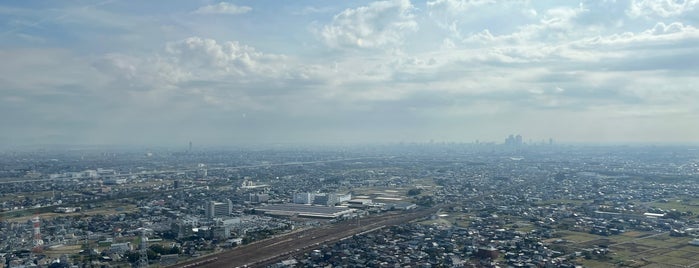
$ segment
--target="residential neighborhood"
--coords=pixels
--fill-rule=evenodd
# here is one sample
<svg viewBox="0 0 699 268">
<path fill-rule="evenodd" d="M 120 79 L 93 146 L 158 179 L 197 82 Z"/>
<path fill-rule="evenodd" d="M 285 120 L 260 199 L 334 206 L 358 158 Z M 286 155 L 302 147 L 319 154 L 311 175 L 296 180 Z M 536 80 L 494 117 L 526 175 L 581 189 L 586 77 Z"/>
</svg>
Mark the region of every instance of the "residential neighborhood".
<svg viewBox="0 0 699 268">
<path fill-rule="evenodd" d="M 415 145 L 386 146 L 381 154 L 359 150 L 337 154 L 327 151 L 152 153 L 140 155 L 129 153 L 84 157 L 92 152 L 60 156 L 5 153 L 3 165 L 2 210 L 0 252 L 6 267 L 90 266 L 127 267 L 141 263 L 163 267 L 227 251 L 268 238 L 296 233 L 312 233 L 315 229 L 342 223 L 361 226 L 367 219 L 429 208 L 436 212 L 415 221 L 386 226 L 337 241 L 327 241 L 292 257 L 295 265 L 321 267 L 328 265 L 354 267 L 378 266 L 425 267 L 443 266 L 484 267 L 561 267 L 594 266 L 595 262 L 631 266 L 661 262 L 648 253 L 667 258 L 662 249 L 691 253 L 699 251 L 692 241 L 699 236 L 699 186 L 694 182 L 699 176 L 698 152 L 690 148 L 604 148 L 455 144 Z M 694 265 L 698 260 L 671 255 L 672 259 L 684 265 Z M 246 153 L 247 158 L 234 157 Z"/>
</svg>

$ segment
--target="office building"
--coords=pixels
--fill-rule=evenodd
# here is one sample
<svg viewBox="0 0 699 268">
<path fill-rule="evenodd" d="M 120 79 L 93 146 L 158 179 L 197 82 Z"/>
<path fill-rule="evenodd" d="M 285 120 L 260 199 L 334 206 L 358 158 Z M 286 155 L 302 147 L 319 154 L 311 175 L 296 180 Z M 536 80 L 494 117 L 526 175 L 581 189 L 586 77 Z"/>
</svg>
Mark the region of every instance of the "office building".
<svg viewBox="0 0 699 268">
<path fill-rule="evenodd" d="M 232 208 L 233 206 L 231 201 L 229 200 L 224 201 L 226 202 L 222 202 L 210 201 L 208 202 L 206 208 L 206 217 L 209 218 L 228 217 L 232 212 Z"/>
</svg>

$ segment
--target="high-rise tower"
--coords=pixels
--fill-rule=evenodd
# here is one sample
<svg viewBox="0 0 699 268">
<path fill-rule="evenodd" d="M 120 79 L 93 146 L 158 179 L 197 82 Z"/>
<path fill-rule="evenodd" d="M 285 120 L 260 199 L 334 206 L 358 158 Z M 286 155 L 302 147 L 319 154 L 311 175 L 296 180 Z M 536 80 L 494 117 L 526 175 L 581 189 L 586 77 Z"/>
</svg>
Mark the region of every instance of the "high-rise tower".
<svg viewBox="0 0 699 268">
<path fill-rule="evenodd" d="M 43 241 L 41 238 L 40 223 L 40 219 L 37 215 L 36 217 L 32 218 L 33 228 L 33 247 L 32 251 L 37 252 L 41 252 L 43 249 Z"/>
<path fill-rule="evenodd" d="M 139 268 L 148 268 L 147 243 L 146 231 L 147 230 L 143 229 L 141 235 L 140 240 L 140 248 L 139 250 L 140 256 L 139 260 L 138 265 Z"/>
</svg>

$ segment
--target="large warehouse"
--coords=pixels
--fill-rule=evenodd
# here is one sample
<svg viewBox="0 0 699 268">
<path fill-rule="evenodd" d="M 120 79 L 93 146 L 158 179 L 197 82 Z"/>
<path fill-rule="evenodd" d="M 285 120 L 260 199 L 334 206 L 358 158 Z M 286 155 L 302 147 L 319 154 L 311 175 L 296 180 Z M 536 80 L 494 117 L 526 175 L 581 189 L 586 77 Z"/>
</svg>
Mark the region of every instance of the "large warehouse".
<svg viewBox="0 0 699 268">
<path fill-rule="evenodd" d="M 311 205 L 295 204 L 275 204 L 257 207 L 254 210 L 263 212 L 268 215 L 289 216 L 324 218 L 332 219 L 340 217 L 344 215 L 352 213 L 354 209 L 343 207 L 312 206 Z"/>
</svg>

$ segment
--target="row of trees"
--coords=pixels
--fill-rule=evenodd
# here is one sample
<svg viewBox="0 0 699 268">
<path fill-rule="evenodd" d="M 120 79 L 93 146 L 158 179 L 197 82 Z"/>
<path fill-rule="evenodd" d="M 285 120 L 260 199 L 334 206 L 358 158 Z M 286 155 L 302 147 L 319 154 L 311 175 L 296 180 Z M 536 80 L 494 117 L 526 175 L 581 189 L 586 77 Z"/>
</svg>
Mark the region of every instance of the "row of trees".
<svg viewBox="0 0 699 268">
<path fill-rule="evenodd" d="M 149 260 L 158 260 L 161 255 L 178 254 L 182 253 L 182 249 L 176 246 L 169 248 L 167 248 L 159 244 L 154 244 L 149 247 L 147 251 L 147 255 Z M 139 251 L 130 251 L 125 254 L 125 258 L 127 258 L 128 262 L 133 263 L 137 262 L 140 257 Z"/>
</svg>

